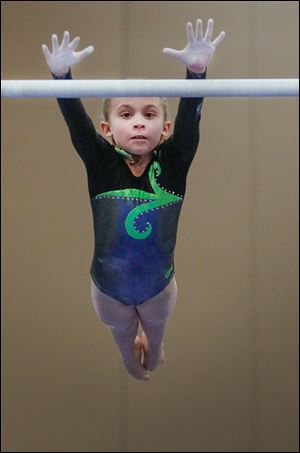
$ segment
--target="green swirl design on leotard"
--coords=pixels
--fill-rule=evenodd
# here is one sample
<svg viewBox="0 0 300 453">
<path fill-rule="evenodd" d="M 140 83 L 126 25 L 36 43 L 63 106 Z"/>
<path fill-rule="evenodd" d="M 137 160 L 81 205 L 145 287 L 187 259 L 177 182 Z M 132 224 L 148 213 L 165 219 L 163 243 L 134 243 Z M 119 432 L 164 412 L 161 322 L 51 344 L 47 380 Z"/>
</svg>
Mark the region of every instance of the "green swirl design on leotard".
<svg viewBox="0 0 300 453">
<path fill-rule="evenodd" d="M 183 197 L 176 195 L 165 190 L 158 185 L 156 179 L 161 173 L 161 169 L 160 164 L 155 160 L 149 168 L 149 180 L 154 193 L 150 193 L 137 189 L 128 189 L 105 192 L 94 197 L 98 199 L 105 197 L 118 198 L 123 197 L 127 199 L 137 199 L 147 201 L 147 203 L 139 205 L 130 211 L 125 222 L 125 227 L 128 235 L 135 239 L 144 239 L 150 236 L 152 232 L 152 225 L 148 222 L 147 222 L 145 231 L 139 231 L 135 228 L 134 224 L 137 217 L 149 211 L 161 208 L 161 207 L 182 201 Z"/>
</svg>

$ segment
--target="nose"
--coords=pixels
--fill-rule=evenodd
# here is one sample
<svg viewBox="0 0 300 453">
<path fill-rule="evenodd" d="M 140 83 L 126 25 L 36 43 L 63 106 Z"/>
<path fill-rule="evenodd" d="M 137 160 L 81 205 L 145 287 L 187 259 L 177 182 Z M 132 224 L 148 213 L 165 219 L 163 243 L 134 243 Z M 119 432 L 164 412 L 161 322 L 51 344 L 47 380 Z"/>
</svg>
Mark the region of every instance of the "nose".
<svg viewBox="0 0 300 453">
<path fill-rule="evenodd" d="M 137 130 L 144 129 L 145 127 L 143 115 L 140 114 L 136 114 L 134 118 L 133 126 L 135 130 Z"/>
<path fill-rule="evenodd" d="M 138 129 L 138 130 L 146 128 L 145 127 L 145 126 L 141 121 L 137 121 L 134 125 L 134 129 Z"/>
</svg>

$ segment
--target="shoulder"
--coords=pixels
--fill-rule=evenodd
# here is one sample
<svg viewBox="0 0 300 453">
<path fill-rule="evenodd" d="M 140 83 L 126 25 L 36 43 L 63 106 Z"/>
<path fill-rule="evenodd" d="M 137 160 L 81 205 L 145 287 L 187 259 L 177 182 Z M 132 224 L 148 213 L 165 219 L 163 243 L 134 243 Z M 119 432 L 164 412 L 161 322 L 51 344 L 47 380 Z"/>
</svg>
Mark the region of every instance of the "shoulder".
<svg viewBox="0 0 300 453">
<path fill-rule="evenodd" d="M 170 135 L 167 140 L 160 144 L 156 152 L 156 159 L 161 165 L 166 167 L 170 167 L 174 165 L 174 159 L 176 152 L 173 141 L 173 135 Z"/>
<path fill-rule="evenodd" d="M 116 152 L 114 144 L 113 146 L 106 138 L 105 138 L 99 133 L 97 133 L 97 146 L 98 150 L 101 150 L 101 157 L 108 163 L 116 163 L 121 161 L 124 159 Z"/>
</svg>

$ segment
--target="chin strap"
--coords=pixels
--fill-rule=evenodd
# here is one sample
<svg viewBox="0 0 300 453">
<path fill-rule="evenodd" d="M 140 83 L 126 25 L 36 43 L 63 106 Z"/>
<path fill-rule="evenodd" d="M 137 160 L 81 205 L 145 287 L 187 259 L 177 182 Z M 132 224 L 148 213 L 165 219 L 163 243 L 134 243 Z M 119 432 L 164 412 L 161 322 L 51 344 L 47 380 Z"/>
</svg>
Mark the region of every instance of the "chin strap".
<svg viewBox="0 0 300 453">
<path fill-rule="evenodd" d="M 135 155 L 131 154 L 128 152 L 122 149 L 115 145 L 114 148 L 116 152 L 122 156 L 127 158 L 133 161 Z"/>
<path fill-rule="evenodd" d="M 130 153 L 119 147 L 115 145 L 114 148 L 116 152 L 122 156 L 127 158 L 132 161 L 136 160 L 134 159 L 141 156 Z M 154 150 L 154 155 L 157 156 L 157 152 L 158 151 Z"/>
</svg>

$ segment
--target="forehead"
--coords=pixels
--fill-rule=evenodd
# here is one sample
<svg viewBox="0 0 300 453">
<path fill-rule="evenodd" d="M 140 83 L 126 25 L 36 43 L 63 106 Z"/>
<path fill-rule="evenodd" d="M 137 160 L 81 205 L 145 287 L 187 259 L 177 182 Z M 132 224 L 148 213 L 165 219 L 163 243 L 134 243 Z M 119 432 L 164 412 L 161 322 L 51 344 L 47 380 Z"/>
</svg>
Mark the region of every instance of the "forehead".
<svg viewBox="0 0 300 453">
<path fill-rule="evenodd" d="M 111 108 L 113 108 L 117 109 L 122 107 L 123 106 L 131 107 L 135 109 L 140 109 L 151 106 L 158 108 L 162 107 L 162 100 L 158 97 L 141 97 L 135 98 L 131 97 L 127 98 L 123 97 L 125 98 L 112 98 L 110 104 Z"/>
</svg>

